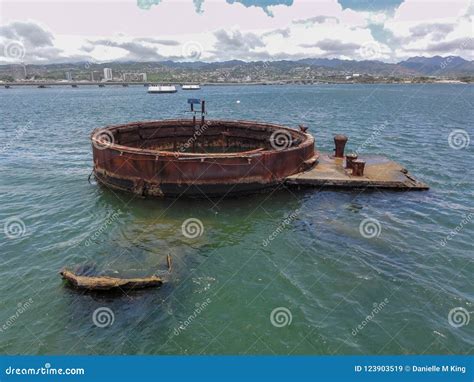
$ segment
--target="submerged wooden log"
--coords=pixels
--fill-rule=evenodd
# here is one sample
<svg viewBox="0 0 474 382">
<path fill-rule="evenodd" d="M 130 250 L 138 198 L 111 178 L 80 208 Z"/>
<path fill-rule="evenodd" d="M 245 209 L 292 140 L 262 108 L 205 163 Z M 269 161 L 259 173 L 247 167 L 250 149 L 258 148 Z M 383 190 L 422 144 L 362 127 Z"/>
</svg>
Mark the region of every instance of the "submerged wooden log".
<svg viewBox="0 0 474 382">
<path fill-rule="evenodd" d="M 123 278 L 104 276 L 93 276 L 79 275 L 72 271 L 67 269 L 60 270 L 60 276 L 73 286 L 79 289 L 94 290 L 103 290 L 101 291 L 119 289 L 124 290 L 145 288 L 161 286 L 164 282 L 163 279 L 155 275 L 142 278 Z M 170 255 L 167 255 L 167 261 L 168 273 L 171 273 L 172 264 L 172 260 Z"/>
<path fill-rule="evenodd" d="M 69 270 L 63 269 L 59 274 L 72 285 L 77 288 L 91 290 L 106 290 L 117 289 L 119 288 L 123 290 L 144 288 L 161 286 L 163 284 L 163 280 L 157 276 L 153 276 L 142 278 L 121 278 L 105 276 L 80 276 Z"/>
</svg>

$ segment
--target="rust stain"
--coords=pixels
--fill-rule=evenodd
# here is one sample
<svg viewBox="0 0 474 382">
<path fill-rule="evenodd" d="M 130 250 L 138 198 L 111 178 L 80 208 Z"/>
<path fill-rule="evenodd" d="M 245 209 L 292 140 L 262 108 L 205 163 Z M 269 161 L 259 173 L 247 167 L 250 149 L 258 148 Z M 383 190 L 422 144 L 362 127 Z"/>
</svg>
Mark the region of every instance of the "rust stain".
<svg viewBox="0 0 474 382">
<path fill-rule="evenodd" d="M 314 138 L 303 129 L 297 130 L 280 125 L 249 121 L 214 120 L 196 124 L 191 120 L 181 119 L 133 123 L 109 126 L 94 130 L 91 135 L 95 175 L 99 182 L 116 189 L 132 192 L 141 196 L 217 196 L 256 192 L 282 183 L 289 176 L 311 168 L 319 157 L 314 147 Z"/>
</svg>

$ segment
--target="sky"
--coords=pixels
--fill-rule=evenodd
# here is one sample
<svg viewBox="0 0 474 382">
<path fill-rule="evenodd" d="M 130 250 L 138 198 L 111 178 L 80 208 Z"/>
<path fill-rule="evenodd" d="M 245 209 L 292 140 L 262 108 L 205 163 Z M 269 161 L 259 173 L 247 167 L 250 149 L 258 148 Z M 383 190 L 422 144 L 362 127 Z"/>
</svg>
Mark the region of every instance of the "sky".
<svg viewBox="0 0 474 382">
<path fill-rule="evenodd" d="M 135 61 L 222 61 L 234 59 L 249 61 L 312 58 L 331 58 L 396 62 L 415 56 L 456 55 L 473 61 L 474 41 L 473 25 L 474 2 L 467 0 L 232 0 L 103 0 L 96 1 L 45 0 L 0 0 L 0 63 L 35 63 Z"/>
</svg>

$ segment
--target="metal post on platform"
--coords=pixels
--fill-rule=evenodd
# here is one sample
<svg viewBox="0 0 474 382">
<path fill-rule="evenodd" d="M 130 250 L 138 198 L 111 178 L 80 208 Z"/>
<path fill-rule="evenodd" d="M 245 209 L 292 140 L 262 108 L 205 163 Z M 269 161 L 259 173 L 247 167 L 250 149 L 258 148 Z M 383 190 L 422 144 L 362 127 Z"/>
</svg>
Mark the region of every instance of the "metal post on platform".
<svg viewBox="0 0 474 382">
<path fill-rule="evenodd" d="M 202 100 L 201 103 L 201 125 L 204 125 L 205 121 L 205 100 Z"/>
<path fill-rule="evenodd" d="M 193 126 L 197 125 L 196 124 L 196 117 L 194 111 L 194 105 L 192 102 L 190 106 L 191 107 L 191 111 L 193 114 Z"/>
<path fill-rule="evenodd" d="M 354 160 L 352 163 L 352 175 L 355 176 L 363 176 L 364 172 L 365 165 L 365 161 L 361 160 Z"/>
<path fill-rule="evenodd" d="M 354 153 L 351 153 L 346 155 L 346 169 L 351 169 L 353 168 L 352 165 L 355 160 L 357 160 L 358 156 L 358 155 Z"/>
<path fill-rule="evenodd" d="M 337 158 L 343 158 L 344 156 L 344 150 L 346 143 L 348 140 L 347 136 L 338 134 L 334 136 L 335 148 L 335 155 L 333 155 Z"/>
</svg>

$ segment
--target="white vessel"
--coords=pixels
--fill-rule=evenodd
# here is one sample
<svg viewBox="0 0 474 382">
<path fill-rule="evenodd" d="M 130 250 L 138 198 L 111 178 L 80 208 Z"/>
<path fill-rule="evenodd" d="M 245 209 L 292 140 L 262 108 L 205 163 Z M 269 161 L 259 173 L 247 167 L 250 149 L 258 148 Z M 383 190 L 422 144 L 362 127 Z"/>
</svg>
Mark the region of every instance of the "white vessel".
<svg viewBox="0 0 474 382">
<path fill-rule="evenodd" d="M 194 84 L 195 85 L 191 84 L 186 84 L 188 85 L 183 85 L 181 86 L 182 90 L 198 90 L 200 89 L 200 85 Z"/>
<path fill-rule="evenodd" d="M 177 92 L 177 90 L 175 86 L 173 85 L 152 85 L 148 87 L 148 93 L 173 93 Z"/>
</svg>

